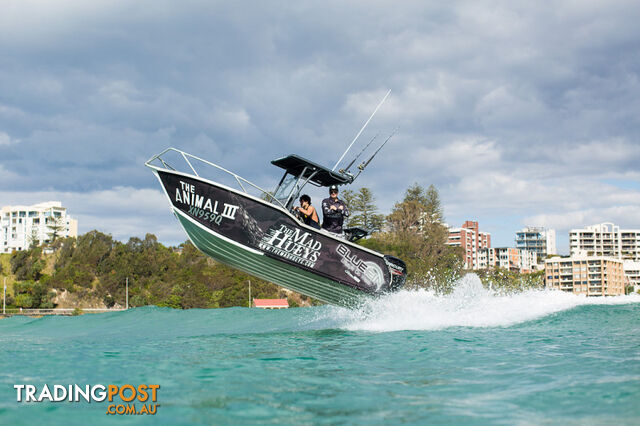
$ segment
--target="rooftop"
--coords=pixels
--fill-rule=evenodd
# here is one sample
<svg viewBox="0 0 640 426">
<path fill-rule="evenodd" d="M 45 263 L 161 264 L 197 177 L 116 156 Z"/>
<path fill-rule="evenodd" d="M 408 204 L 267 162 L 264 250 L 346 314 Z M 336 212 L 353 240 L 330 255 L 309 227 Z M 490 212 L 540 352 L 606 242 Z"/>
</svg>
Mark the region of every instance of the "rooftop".
<svg viewBox="0 0 640 426">
<path fill-rule="evenodd" d="M 254 297 L 253 302 L 254 307 L 268 309 L 275 309 L 288 308 L 289 306 L 287 299 L 255 299 Z"/>
</svg>

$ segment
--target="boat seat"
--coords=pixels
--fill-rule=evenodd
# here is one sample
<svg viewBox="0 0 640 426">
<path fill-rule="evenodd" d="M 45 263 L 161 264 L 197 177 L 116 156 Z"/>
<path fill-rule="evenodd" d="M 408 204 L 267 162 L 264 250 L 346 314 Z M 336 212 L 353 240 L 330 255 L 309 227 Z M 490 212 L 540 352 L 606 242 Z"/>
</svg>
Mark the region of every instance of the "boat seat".
<svg viewBox="0 0 640 426">
<path fill-rule="evenodd" d="M 350 227 L 352 228 L 347 228 L 343 229 L 343 231 L 347 240 L 351 242 L 354 242 L 360 239 L 365 237 L 369 234 L 365 229 L 358 227 Z"/>
</svg>

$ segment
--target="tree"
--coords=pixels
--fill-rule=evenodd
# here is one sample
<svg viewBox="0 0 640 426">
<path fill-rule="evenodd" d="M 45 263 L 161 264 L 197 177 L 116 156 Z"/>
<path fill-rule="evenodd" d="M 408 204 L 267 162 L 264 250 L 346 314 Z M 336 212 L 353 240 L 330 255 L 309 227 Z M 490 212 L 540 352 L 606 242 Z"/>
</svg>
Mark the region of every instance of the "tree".
<svg viewBox="0 0 640 426">
<path fill-rule="evenodd" d="M 40 243 L 38 236 L 38 232 L 37 228 L 33 227 L 32 230 L 31 236 L 29 238 L 30 243 L 28 248 L 32 249 L 38 246 Z"/>
<path fill-rule="evenodd" d="M 11 272 L 15 275 L 18 280 L 39 280 L 42 275 L 42 271 L 45 266 L 45 262 L 41 257 L 42 249 L 38 247 L 32 249 L 13 252 L 10 258 Z"/>
<path fill-rule="evenodd" d="M 434 185 L 430 185 L 428 189 L 426 190 L 416 182 L 414 185 L 407 189 L 404 200 L 400 203 L 396 203 L 388 220 L 391 227 L 395 232 L 424 231 L 436 224 L 442 224 L 444 220 L 444 216 L 440 201 L 439 194 Z"/>
<path fill-rule="evenodd" d="M 531 289 L 540 289 L 544 288 L 544 270 L 531 273 L 522 273 L 500 268 L 496 268 L 474 271 L 479 277 L 484 286 L 493 290 L 506 293 L 526 290 Z"/>
<path fill-rule="evenodd" d="M 384 223 L 384 216 L 376 213 L 377 211 L 373 194 L 369 188 L 363 187 L 357 193 L 353 194 L 350 206 L 350 217 L 349 226 L 355 226 L 363 228 L 370 233 L 378 232 L 381 230 Z"/>
<path fill-rule="evenodd" d="M 389 225 L 391 232 L 399 235 L 416 234 L 420 231 L 420 220 L 421 216 L 424 211 L 424 205 L 417 201 L 413 200 L 406 200 L 400 203 L 396 203 L 391 213 L 387 218 L 387 222 Z"/>
<path fill-rule="evenodd" d="M 340 199 L 345 202 L 350 212 L 350 217 L 344 217 L 343 228 L 346 228 L 352 226 L 353 208 L 355 196 L 355 192 L 349 189 L 345 189 L 340 195 Z"/>
<path fill-rule="evenodd" d="M 51 231 L 48 233 L 50 237 L 50 241 L 51 243 L 55 242 L 60 235 L 64 228 L 61 217 L 50 216 L 46 218 L 46 224 L 47 228 Z"/>
<path fill-rule="evenodd" d="M 407 263 L 410 281 L 410 285 L 435 288 L 439 290 L 448 290 L 459 276 L 462 269 L 462 254 L 460 248 L 452 247 L 447 245 L 448 230 L 443 224 L 444 218 L 437 189 L 432 185 L 426 190 L 416 183 L 406 191 L 404 200 L 395 204 L 391 213 L 387 218 L 389 231 L 363 243 L 370 248 L 396 255 Z"/>
<path fill-rule="evenodd" d="M 424 218 L 430 224 L 434 223 L 438 223 L 442 224 L 444 221 L 444 215 L 440 200 L 439 194 L 435 186 L 432 183 L 427 190 L 425 196 L 426 200 L 425 205 L 426 208 Z"/>
<path fill-rule="evenodd" d="M 53 273 L 50 277 L 40 273 L 45 264 L 41 247 L 13 253 L 11 259 L 11 268 L 21 282 L 15 292 L 20 307 L 51 307 L 53 298 L 52 288 L 67 290 L 81 299 L 89 296 L 101 299 L 109 307 L 116 305 L 125 306 L 125 280 L 129 278 L 129 306 L 139 306 L 151 304 L 179 308 L 209 308 L 247 305 L 247 275 L 210 259 L 189 242 L 180 246 L 180 250 L 162 245 L 153 234 L 147 234 L 143 239 L 134 237 L 125 243 L 114 241 L 112 237 L 97 231 L 91 231 L 77 238 L 59 238 L 56 244 L 59 248 L 55 255 L 56 260 Z M 252 277 L 252 292 L 256 297 L 275 298 L 278 294 L 278 286 Z"/>
<path fill-rule="evenodd" d="M 35 282 L 30 280 L 23 282 L 18 282 L 14 283 L 14 288 L 15 302 L 16 306 L 24 308 L 33 308 L 50 309 L 54 307 L 52 300 L 54 295 L 50 290 L 45 282 Z"/>
<path fill-rule="evenodd" d="M 266 192 L 261 192 L 260 194 L 260 198 L 268 202 L 273 202 L 274 198 L 274 192 L 272 191 L 268 191 Z"/>
<path fill-rule="evenodd" d="M 428 199 L 425 191 L 423 187 L 416 182 L 406 190 L 405 195 L 403 202 L 415 201 L 421 204 L 426 206 L 428 203 Z M 430 189 L 434 186 L 431 184 Z"/>
</svg>

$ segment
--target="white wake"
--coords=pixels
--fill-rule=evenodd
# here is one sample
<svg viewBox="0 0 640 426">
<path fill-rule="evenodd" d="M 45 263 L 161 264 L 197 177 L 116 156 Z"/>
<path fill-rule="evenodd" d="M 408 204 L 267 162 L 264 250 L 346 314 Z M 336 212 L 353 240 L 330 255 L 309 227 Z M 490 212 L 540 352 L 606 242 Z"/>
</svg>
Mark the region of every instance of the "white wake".
<svg viewBox="0 0 640 426">
<path fill-rule="evenodd" d="M 471 327 L 485 327 L 508 326 L 535 319 L 583 305 L 613 305 L 635 303 L 640 303 L 640 295 L 636 294 L 626 296 L 608 297 L 587 297 L 554 290 L 530 290 L 513 294 L 500 294 L 484 288 L 476 274 L 468 274 L 456 283 L 455 291 L 447 295 L 437 295 L 428 290 L 409 291 L 405 290 L 370 301 L 358 310 L 351 310 L 330 306 L 319 315 L 327 317 L 315 320 L 328 320 L 338 328 L 350 330 L 383 331 L 412 330 L 433 330 L 456 326 Z"/>
</svg>

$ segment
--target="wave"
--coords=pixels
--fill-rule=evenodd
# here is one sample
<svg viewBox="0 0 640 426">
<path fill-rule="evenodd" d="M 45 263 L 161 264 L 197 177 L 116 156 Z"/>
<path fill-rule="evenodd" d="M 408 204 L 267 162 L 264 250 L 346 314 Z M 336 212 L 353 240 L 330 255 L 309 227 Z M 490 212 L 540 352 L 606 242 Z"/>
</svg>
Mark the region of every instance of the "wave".
<svg viewBox="0 0 640 426">
<path fill-rule="evenodd" d="M 469 274 L 456 283 L 454 291 L 447 295 L 439 295 L 427 290 L 406 290 L 367 301 L 357 311 L 328 305 L 318 307 L 280 310 L 269 310 L 242 308 L 176 310 L 168 308 L 149 307 L 135 308 L 128 311 L 84 315 L 76 317 L 46 317 L 40 318 L 16 317 L 0 320 L 0 344 L 27 335 L 44 340 L 88 338 L 95 336 L 134 340 L 138 339 L 204 337 L 225 334 L 229 335 L 314 332 L 324 330 L 364 331 L 379 332 L 410 330 L 437 330 L 452 327 L 505 327 L 537 319 L 585 305 L 614 305 L 640 303 L 640 295 L 589 298 L 559 291 L 547 290 L 531 290 L 520 293 L 505 295 L 484 288 L 476 274 Z"/>
<path fill-rule="evenodd" d="M 474 274 L 468 274 L 457 282 L 454 291 L 447 295 L 439 295 L 427 290 L 405 290 L 366 302 L 360 309 L 351 310 L 331 306 L 315 318 L 313 322 L 330 324 L 335 327 L 353 331 L 370 331 L 379 332 L 409 330 L 435 330 L 452 327 L 491 327 L 510 326 L 524 322 L 539 319 L 552 314 L 586 305 L 616 305 L 634 303 L 640 303 L 640 295 L 636 294 L 626 296 L 608 297 L 590 297 L 554 290 L 530 290 L 512 294 L 501 294 L 483 287 L 479 277 Z"/>
</svg>

